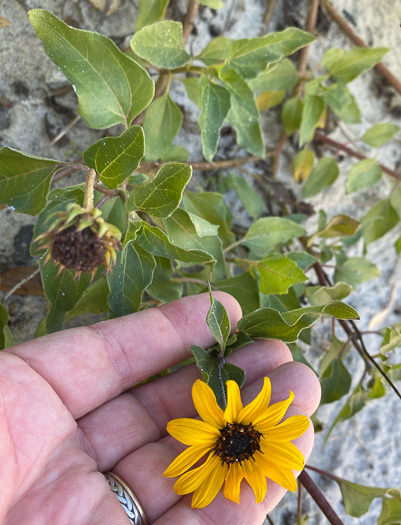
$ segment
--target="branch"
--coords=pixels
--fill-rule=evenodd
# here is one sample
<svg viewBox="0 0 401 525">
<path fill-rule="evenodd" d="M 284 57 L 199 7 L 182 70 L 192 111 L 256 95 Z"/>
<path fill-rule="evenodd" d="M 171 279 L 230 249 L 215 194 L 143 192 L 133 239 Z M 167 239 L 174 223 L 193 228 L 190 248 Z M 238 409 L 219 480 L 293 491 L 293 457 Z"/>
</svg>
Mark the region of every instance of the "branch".
<svg viewBox="0 0 401 525">
<path fill-rule="evenodd" d="M 260 37 L 267 33 L 273 14 L 277 3 L 277 0 L 267 0 L 267 4 L 265 12 L 263 17 L 262 24 L 262 28 L 260 33 Z"/>
<path fill-rule="evenodd" d="M 199 3 L 195 0 L 191 0 L 189 4 L 188 8 L 183 24 L 183 39 L 184 43 L 186 43 L 192 31 L 199 7 Z"/>
<path fill-rule="evenodd" d="M 351 148 L 328 137 L 319 131 L 315 131 L 314 139 L 320 142 L 324 143 L 333 149 L 342 151 L 347 154 L 355 158 L 362 160 L 368 158 L 368 157 L 356 151 Z M 391 177 L 401 181 L 401 174 L 396 172 L 381 164 L 378 164 L 384 173 L 385 173 Z"/>
<path fill-rule="evenodd" d="M 331 525 L 344 525 L 339 517 L 329 503 L 317 485 L 304 469 L 299 476 L 299 480 L 313 498 L 315 502 L 322 511 L 328 520 Z"/>
<path fill-rule="evenodd" d="M 311 0 L 311 4 L 308 18 L 306 26 L 305 31 L 310 33 L 314 33 L 315 28 L 316 24 L 319 5 L 320 0 Z M 310 48 L 310 45 L 302 48 L 300 52 L 298 63 L 298 72 L 302 78 L 305 74 L 307 66 L 307 62 Z M 303 85 L 301 82 L 298 87 Z"/>
<path fill-rule="evenodd" d="M 322 0 L 322 3 L 333 20 L 339 27 L 350 39 L 355 45 L 362 47 L 369 48 L 368 44 L 355 33 L 352 28 L 340 14 L 336 10 L 331 3 L 330 0 Z M 401 83 L 399 79 L 393 75 L 391 71 L 381 62 L 375 66 L 374 69 L 381 74 L 392 87 L 401 95 Z"/>
</svg>

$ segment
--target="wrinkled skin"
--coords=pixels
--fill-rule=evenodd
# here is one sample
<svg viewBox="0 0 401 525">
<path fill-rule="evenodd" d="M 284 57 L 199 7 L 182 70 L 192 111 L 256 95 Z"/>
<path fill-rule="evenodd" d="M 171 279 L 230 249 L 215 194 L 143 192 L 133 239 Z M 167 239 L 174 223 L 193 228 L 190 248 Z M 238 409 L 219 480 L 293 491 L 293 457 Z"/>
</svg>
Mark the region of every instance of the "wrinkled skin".
<svg viewBox="0 0 401 525">
<path fill-rule="evenodd" d="M 16 346 L 0 353 L 0 477 L 1 484 L 0 523 L 21 525 L 100 524 L 127 525 L 128 520 L 116 496 L 112 493 L 101 472 L 112 470 L 127 482 L 140 500 L 151 524 L 184 524 L 188 525 L 261 523 L 284 495 L 285 490 L 269 480 L 267 495 L 263 503 L 255 505 L 252 489 L 243 481 L 241 487 L 241 505 L 236 504 L 224 498 L 221 492 L 209 507 L 191 510 L 191 496 L 179 497 L 173 490 L 175 479 L 163 478 L 162 473 L 184 447 L 165 432 L 166 424 L 172 418 L 196 416 L 191 397 L 192 382 L 200 375 L 195 366 L 190 366 L 142 386 L 132 387 L 152 375 L 189 357 L 191 343 L 206 347 L 215 343 L 204 319 L 210 304 L 208 294 L 185 298 L 166 305 L 88 327 L 67 330 Z M 287 398 L 290 389 L 295 393 L 295 399 L 286 415 L 312 414 L 318 405 L 320 394 L 319 383 L 310 369 L 293 361 L 287 346 L 277 341 L 258 341 L 237 351 L 229 360 L 246 370 L 247 377 L 242 396 L 246 404 L 261 390 L 263 376 L 268 375 L 272 382 L 272 403 Z M 214 295 L 226 306 L 233 327 L 242 315 L 238 304 L 231 296 L 218 292 Z M 294 442 L 307 459 L 313 446 L 313 431 L 311 425 L 309 430 Z"/>
</svg>

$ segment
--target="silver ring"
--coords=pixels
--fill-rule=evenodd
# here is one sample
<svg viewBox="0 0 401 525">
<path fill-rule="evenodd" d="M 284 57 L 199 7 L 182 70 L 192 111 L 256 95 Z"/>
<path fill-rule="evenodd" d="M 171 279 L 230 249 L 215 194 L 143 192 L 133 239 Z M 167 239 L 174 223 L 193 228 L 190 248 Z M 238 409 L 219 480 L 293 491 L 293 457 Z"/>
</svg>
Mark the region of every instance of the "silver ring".
<svg viewBox="0 0 401 525">
<path fill-rule="evenodd" d="M 111 489 L 115 494 L 119 500 L 125 511 L 131 524 L 136 525 L 149 525 L 149 523 L 142 507 L 138 499 L 125 481 L 115 474 L 110 472 L 103 473 L 103 474 Z"/>
</svg>

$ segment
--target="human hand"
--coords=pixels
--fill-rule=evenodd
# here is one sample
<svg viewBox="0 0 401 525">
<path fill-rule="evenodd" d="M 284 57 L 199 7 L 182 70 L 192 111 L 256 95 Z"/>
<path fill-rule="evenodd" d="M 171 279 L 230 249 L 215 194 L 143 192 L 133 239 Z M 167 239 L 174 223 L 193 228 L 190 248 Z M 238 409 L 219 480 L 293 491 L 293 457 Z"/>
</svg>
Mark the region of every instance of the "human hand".
<svg viewBox="0 0 401 525">
<path fill-rule="evenodd" d="M 190 366 L 142 386 L 132 387 L 152 375 L 189 357 L 191 343 L 208 348 L 215 342 L 205 322 L 206 314 L 210 305 L 208 293 L 182 299 L 163 306 L 87 327 L 67 330 L 16 346 L 0 353 L 0 478 L 2 490 L 0 501 L 0 522 L 7 524 L 100 524 L 127 525 L 128 521 L 124 510 L 101 473 L 111 470 L 125 480 L 141 502 L 150 523 L 167 525 L 210 523 L 235 525 L 244 523 L 259 524 L 277 504 L 286 491 L 268 479 L 267 497 L 257 506 L 251 489 L 244 480 L 241 486 L 241 505 L 223 498 L 222 491 L 207 508 L 191 509 L 191 496 L 178 496 L 173 490 L 175 479 L 163 477 L 164 470 L 183 449 L 182 445 L 166 433 L 166 424 L 170 419 L 196 416 L 191 397 L 191 386 L 200 373 L 195 366 Z M 229 360 L 246 370 L 246 381 L 242 396 L 247 403 L 260 391 L 264 375 L 272 381 L 272 403 L 287 398 L 291 389 L 296 397 L 286 415 L 312 414 L 319 403 L 320 388 L 316 377 L 308 367 L 292 361 L 291 353 L 283 343 L 276 341 L 258 341 L 235 352 Z M 231 296 L 216 291 L 215 296 L 224 303 L 233 327 L 241 316 L 240 308 Z M 313 445 L 313 425 L 295 443 L 307 460 Z"/>
</svg>

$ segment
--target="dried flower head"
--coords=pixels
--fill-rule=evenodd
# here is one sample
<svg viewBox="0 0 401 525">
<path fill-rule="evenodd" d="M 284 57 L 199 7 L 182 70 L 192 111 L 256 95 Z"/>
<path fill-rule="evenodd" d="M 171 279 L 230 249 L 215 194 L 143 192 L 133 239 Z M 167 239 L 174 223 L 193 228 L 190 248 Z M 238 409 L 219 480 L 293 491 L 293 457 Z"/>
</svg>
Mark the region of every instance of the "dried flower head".
<svg viewBox="0 0 401 525">
<path fill-rule="evenodd" d="M 241 480 L 245 479 L 253 489 L 257 504 L 264 499 L 267 489 L 266 477 L 291 491 L 296 491 L 297 485 L 292 469 L 302 470 L 304 466 L 304 459 L 300 451 L 291 441 L 302 435 L 309 428 L 309 419 L 303 415 L 292 416 L 280 423 L 295 396 L 291 391 L 288 399 L 269 406 L 271 393 L 270 379 L 265 378 L 262 390 L 254 400 L 244 407 L 241 400 L 239 387 L 235 381 L 227 381 L 227 407 L 224 412 L 218 405 L 212 389 L 202 381 L 198 380 L 194 383 L 192 391 L 193 402 L 201 420 L 183 418 L 170 421 L 167 426 L 167 431 L 174 437 L 189 447 L 174 460 L 163 474 L 168 477 L 180 476 L 174 486 L 175 493 L 182 495 L 193 492 L 192 507 L 201 508 L 209 504 L 216 496 L 224 483 L 224 496 L 239 504 Z M 206 453 L 206 461 L 198 467 L 191 469 Z"/>
<path fill-rule="evenodd" d="M 40 249 L 49 249 L 46 257 L 45 264 L 51 259 L 59 266 L 60 273 L 64 268 L 75 271 L 75 276 L 90 272 L 92 279 L 100 265 L 104 265 L 107 272 L 111 270 L 111 264 L 115 263 L 117 251 L 121 249 L 121 232 L 113 225 L 105 221 L 101 216 L 101 210 L 96 208 L 88 210 L 74 203 L 69 203 L 64 212 L 58 212 L 53 215 L 55 219 L 48 230 L 37 237 L 35 241 Z"/>
</svg>

